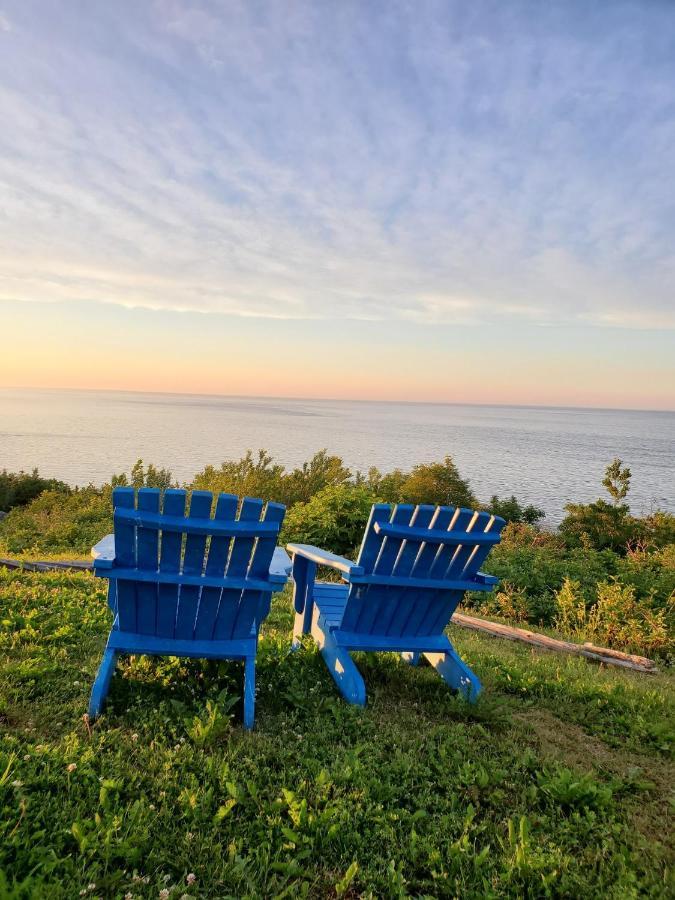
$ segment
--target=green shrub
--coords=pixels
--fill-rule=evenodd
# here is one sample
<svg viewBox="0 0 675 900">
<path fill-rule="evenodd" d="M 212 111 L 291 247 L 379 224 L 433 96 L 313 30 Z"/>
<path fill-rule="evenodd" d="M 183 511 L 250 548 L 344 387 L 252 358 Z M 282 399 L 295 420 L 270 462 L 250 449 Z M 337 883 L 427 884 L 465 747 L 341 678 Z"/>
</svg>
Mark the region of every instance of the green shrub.
<svg viewBox="0 0 675 900">
<path fill-rule="evenodd" d="M 0 511 L 7 512 L 13 508 L 26 505 L 46 490 L 58 491 L 66 493 L 70 490 L 67 484 L 55 479 L 48 479 L 40 477 L 36 468 L 30 473 L 23 472 L 13 473 L 3 469 L 0 473 Z"/>
<path fill-rule="evenodd" d="M 0 524 L 0 544 L 8 554 L 32 553 L 45 555 L 70 553 L 73 557 L 88 556 L 91 547 L 112 530 L 111 486 L 101 489 L 90 486 L 65 494 L 59 491 L 45 491 L 27 506 L 14 508 Z"/>
<path fill-rule="evenodd" d="M 287 473 L 283 465 L 274 463 L 273 457 L 261 448 L 255 458 L 251 449 L 238 461 L 224 461 L 219 468 L 210 465 L 197 474 L 189 486 L 194 489 L 228 493 L 238 496 L 258 497 L 282 503 L 290 507 L 299 502 L 305 502 L 327 486 L 344 484 L 351 476 L 350 470 L 345 467 L 340 457 L 329 455 L 325 449 L 319 451 L 301 467 Z"/>
<path fill-rule="evenodd" d="M 320 546 L 337 554 L 355 558 L 372 505 L 375 500 L 369 488 L 364 485 L 344 485 L 326 487 L 305 503 L 296 504 L 288 512 L 284 524 L 282 537 L 284 541 L 312 544 Z"/>
<path fill-rule="evenodd" d="M 522 506 L 514 495 L 507 498 L 500 499 L 497 495 L 493 495 L 487 505 L 487 509 L 494 515 L 501 517 L 510 523 L 533 525 L 545 517 L 545 511 L 533 505 Z"/>
<path fill-rule="evenodd" d="M 447 455 L 443 462 L 416 465 L 408 474 L 399 469 L 383 475 L 377 468 L 370 468 L 367 478 L 358 478 L 357 482 L 365 485 L 384 502 L 439 505 L 449 505 L 474 508 L 479 504 L 467 480 L 463 479 L 451 457 Z"/>
</svg>

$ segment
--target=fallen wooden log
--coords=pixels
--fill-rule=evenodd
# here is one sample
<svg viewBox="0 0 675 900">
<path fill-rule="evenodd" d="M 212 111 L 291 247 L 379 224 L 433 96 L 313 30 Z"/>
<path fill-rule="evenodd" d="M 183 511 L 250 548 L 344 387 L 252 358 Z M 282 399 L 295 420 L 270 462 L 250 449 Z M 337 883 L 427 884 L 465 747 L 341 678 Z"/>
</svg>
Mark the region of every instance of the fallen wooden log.
<svg viewBox="0 0 675 900">
<path fill-rule="evenodd" d="M 579 655 L 592 660 L 654 675 L 658 670 L 654 661 L 644 657 L 623 653 L 619 651 L 597 647 L 591 643 L 579 644 L 561 640 L 537 633 L 473 617 L 460 613 L 455 613 L 451 620 L 451 624 L 505 638 L 509 640 L 523 642 L 542 649 Z"/>
<path fill-rule="evenodd" d="M 84 560 L 56 561 L 43 562 L 39 561 L 25 561 L 0 558 L 0 566 L 11 569 L 21 569 L 32 572 L 38 572 L 58 570 L 71 570 L 86 571 L 94 569 L 90 561 Z"/>
</svg>

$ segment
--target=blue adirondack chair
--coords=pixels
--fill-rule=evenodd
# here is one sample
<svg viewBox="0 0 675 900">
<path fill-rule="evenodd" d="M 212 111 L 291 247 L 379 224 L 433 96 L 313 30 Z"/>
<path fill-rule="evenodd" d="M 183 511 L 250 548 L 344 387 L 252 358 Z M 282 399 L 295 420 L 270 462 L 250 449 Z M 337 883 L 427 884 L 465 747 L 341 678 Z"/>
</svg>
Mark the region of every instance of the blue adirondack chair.
<svg viewBox="0 0 675 900">
<path fill-rule="evenodd" d="M 294 647 L 302 634 L 311 632 L 342 695 L 352 704 L 365 705 L 365 683 L 350 655 L 350 651 L 397 651 L 411 664 L 417 664 L 422 653 L 444 680 L 474 702 L 481 689 L 480 681 L 455 651 L 444 631 L 465 591 L 489 591 L 499 580 L 478 571 L 493 545 L 499 542 L 504 520 L 483 512 L 447 507 L 375 504 L 372 509 L 356 563 L 309 545 L 289 544 L 287 548 L 293 557 L 294 603 L 295 610 Z M 341 573 L 344 583 L 316 582 L 316 565 L 331 567 Z"/>
<path fill-rule="evenodd" d="M 259 627 L 269 612 L 272 593 L 284 589 L 290 569 L 290 561 L 284 550 L 276 546 L 286 507 L 249 498 L 243 499 L 237 518 L 238 497 L 221 493 L 216 499 L 215 514 L 211 517 L 213 497 L 209 491 L 194 491 L 186 514 L 186 490 L 166 490 L 160 513 L 160 490 L 142 488 L 136 493 L 133 488 L 120 487 L 113 491 L 114 531 L 92 549 L 95 575 L 110 579 L 108 600 L 115 618 L 91 694 L 89 714 L 92 719 L 98 715 L 107 694 L 118 654 L 144 654 L 199 658 L 244 659 L 244 726 L 251 729 L 254 721 L 255 665 Z"/>
</svg>

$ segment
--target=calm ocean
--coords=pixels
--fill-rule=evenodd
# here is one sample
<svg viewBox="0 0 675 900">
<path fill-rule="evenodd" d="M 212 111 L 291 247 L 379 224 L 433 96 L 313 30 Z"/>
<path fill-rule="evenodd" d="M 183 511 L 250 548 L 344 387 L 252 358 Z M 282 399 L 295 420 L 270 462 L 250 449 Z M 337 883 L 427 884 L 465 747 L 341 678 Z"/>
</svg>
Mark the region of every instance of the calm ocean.
<svg viewBox="0 0 675 900">
<path fill-rule="evenodd" d="M 266 448 L 285 466 L 297 466 L 323 446 L 342 457 L 351 468 L 365 470 L 374 465 L 384 470 L 437 460 L 450 453 L 480 498 L 515 493 L 519 499 L 544 507 L 549 525 L 559 522 L 566 502 L 593 500 L 603 492 L 600 484 L 606 464 L 617 455 L 632 469 L 631 507 L 637 513 L 657 507 L 675 512 L 675 412 L 301 400 L 107 392 L 2 389 L 0 393 L 0 469 L 13 470 L 39 468 L 40 472 L 74 484 L 100 483 L 129 468 L 138 457 L 169 468 L 178 480 L 188 480 L 206 464 L 239 457 L 249 448 Z"/>
</svg>

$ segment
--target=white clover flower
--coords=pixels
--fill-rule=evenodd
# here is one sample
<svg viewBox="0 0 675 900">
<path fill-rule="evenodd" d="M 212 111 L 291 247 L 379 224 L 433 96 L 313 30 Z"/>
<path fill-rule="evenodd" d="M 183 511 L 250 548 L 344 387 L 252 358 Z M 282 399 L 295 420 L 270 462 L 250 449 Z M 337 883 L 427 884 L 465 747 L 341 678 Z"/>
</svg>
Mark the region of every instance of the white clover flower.
<svg viewBox="0 0 675 900">
<path fill-rule="evenodd" d="M 195 874 L 190 872 L 187 876 L 186 881 L 189 886 L 193 885 L 196 881 L 197 879 Z"/>
<path fill-rule="evenodd" d="M 74 763 L 70 763 L 67 767 L 67 772 L 71 773 L 77 769 L 77 764 L 73 762 Z M 95 884 L 94 886 L 93 890 L 95 888 Z"/>
<path fill-rule="evenodd" d="M 167 888 L 160 890 L 159 895 L 159 900 L 168 900 L 168 899 L 170 895 L 170 891 Z"/>
<path fill-rule="evenodd" d="M 139 738 L 139 734 L 137 733 L 133 733 L 131 736 L 132 741 L 137 741 Z"/>
<path fill-rule="evenodd" d="M 170 874 L 167 874 L 163 876 L 163 879 L 164 883 L 170 882 L 169 881 L 171 877 Z"/>
<path fill-rule="evenodd" d="M 19 788 L 23 786 L 23 782 L 22 781 L 17 779 L 18 780 L 14 780 L 11 784 L 11 786 L 18 789 Z"/>
<path fill-rule="evenodd" d="M 23 758 L 25 762 L 26 761 L 30 760 L 30 754 L 25 754 Z"/>
<path fill-rule="evenodd" d="M 156 809 L 155 804 L 151 804 L 153 803 L 149 804 L 149 809 L 153 811 Z"/>
<path fill-rule="evenodd" d="M 91 883 L 87 885 L 87 889 L 88 891 L 92 891 L 96 889 L 96 885 L 95 883 Z"/>
<path fill-rule="evenodd" d="M 124 900 L 133 900 L 133 895 L 131 892 L 127 892 L 124 896 Z"/>
</svg>

